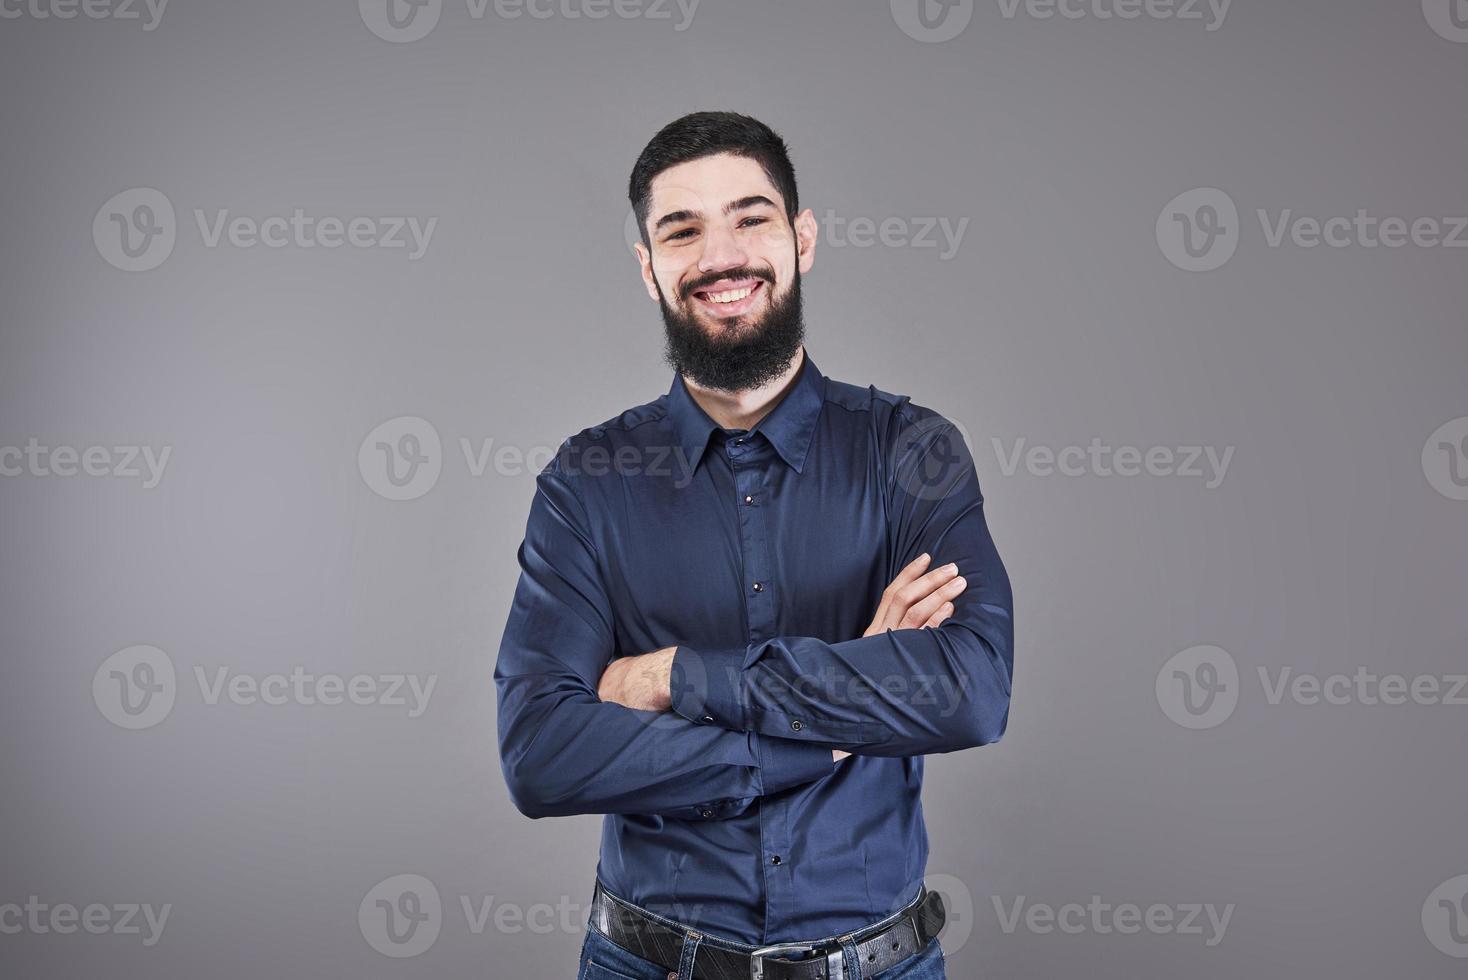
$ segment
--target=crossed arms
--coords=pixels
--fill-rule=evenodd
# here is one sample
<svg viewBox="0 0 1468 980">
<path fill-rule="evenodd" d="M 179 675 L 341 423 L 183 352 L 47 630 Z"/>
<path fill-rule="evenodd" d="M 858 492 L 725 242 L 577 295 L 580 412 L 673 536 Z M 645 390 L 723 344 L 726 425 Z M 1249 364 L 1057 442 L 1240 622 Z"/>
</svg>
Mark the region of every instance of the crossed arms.
<svg viewBox="0 0 1468 980">
<path fill-rule="evenodd" d="M 864 636 L 832 644 L 814 637 L 782 636 L 736 648 L 703 650 L 681 645 L 614 661 L 613 617 L 581 498 L 554 462 L 541 473 L 518 558 L 521 572 L 495 670 L 501 764 L 511 797 L 521 812 L 533 818 L 584 813 L 634 813 L 686 819 L 712 819 L 744 811 L 751 800 L 828 776 L 846 754 L 901 757 L 951 751 L 996 742 L 1007 726 L 1012 668 L 1012 602 L 1009 581 L 987 529 L 978 481 L 962 439 L 950 426 L 931 427 L 894 466 L 896 473 L 919 464 L 939 441 L 949 461 L 957 450 L 962 472 L 941 495 L 889 488 L 889 551 L 903 569 L 887 590 Z M 946 562 L 932 570 L 924 554 Z"/>
</svg>

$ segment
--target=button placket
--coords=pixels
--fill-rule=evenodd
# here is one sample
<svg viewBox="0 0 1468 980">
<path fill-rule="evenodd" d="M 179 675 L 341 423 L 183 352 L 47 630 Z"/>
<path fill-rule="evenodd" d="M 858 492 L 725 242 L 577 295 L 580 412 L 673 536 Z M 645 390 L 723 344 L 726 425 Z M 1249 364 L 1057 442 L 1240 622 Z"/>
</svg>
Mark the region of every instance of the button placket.
<svg viewBox="0 0 1468 980">
<path fill-rule="evenodd" d="M 780 459 L 768 444 L 735 438 L 727 445 L 734 472 L 741 554 L 746 581 L 745 600 L 749 643 L 753 644 L 777 636 L 775 591 L 781 583 L 771 581 L 773 565 L 765 508 L 770 477 L 768 469 Z M 793 878 L 790 865 L 789 804 L 765 799 L 760 808 L 762 865 L 766 900 L 765 921 L 767 930 L 778 930 L 789 918 L 794 907 Z"/>
</svg>

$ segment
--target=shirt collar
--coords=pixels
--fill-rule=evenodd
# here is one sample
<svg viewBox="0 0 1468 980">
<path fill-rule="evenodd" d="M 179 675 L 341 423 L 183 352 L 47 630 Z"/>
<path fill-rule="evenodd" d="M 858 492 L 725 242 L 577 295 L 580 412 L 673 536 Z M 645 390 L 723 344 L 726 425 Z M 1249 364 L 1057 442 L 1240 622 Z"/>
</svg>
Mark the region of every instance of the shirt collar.
<svg viewBox="0 0 1468 980">
<path fill-rule="evenodd" d="M 825 378 L 802 347 L 802 363 L 793 386 L 750 431 L 763 433 L 784 460 L 797 471 L 801 472 L 825 397 Z M 682 373 L 678 370 L 668 393 L 668 411 L 678 445 L 684 451 L 690 471 L 696 469 L 713 431 L 721 427 L 698 404 L 688 392 Z"/>
</svg>

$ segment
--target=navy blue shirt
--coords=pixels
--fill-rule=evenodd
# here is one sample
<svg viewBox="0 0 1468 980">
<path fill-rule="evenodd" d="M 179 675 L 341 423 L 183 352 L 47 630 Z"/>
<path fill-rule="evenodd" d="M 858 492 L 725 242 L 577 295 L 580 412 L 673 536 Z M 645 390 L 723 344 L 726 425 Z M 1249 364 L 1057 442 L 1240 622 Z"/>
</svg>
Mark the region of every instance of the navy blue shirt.
<svg viewBox="0 0 1468 980">
<path fill-rule="evenodd" d="M 995 742 L 1007 728 L 1013 661 L 1012 597 L 1008 579 L 986 525 L 983 500 L 968 445 L 950 421 L 905 397 L 826 378 L 804 350 L 797 380 L 751 430 L 721 428 L 692 399 L 679 372 L 667 394 L 566 439 L 540 475 L 518 559 L 521 571 L 497 661 L 498 731 L 503 771 L 515 805 L 529 817 L 605 813 L 598 876 L 613 894 L 714 935 L 754 945 L 841 935 L 885 917 L 918 895 L 929 850 L 920 801 L 924 756 Z M 925 551 L 933 568 L 953 561 L 968 583 L 950 619 L 937 626 L 864 635 L 892 578 Z M 642 712 L 597 699 L 599 678 L 611 660 L 675 646 L 672 712 Z M 833 763 L 832 747 L 854 755 Z"/>
</svg>

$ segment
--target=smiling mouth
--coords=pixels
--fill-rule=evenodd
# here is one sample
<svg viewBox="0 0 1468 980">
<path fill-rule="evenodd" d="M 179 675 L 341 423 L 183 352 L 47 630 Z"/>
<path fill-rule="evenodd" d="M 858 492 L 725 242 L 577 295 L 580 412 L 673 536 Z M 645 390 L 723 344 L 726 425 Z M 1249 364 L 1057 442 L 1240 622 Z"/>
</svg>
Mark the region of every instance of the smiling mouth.
<svg viewBox="0 0 1468 980">
<path fill-rule="evenodd" d="M 692 294 L 706 310 L 717 316 L 736 316 L 747 312 L 755 303 L 761 294 L 766 284 L 761 278 L 750 278 L 741 280 L 721 281 L 706 289 L 693 290 Z"/>
</svg>

